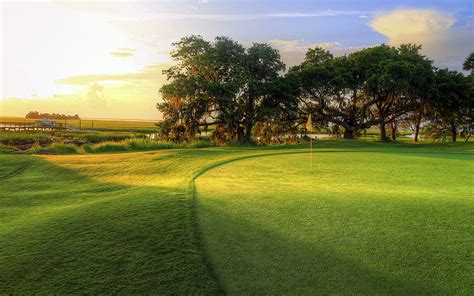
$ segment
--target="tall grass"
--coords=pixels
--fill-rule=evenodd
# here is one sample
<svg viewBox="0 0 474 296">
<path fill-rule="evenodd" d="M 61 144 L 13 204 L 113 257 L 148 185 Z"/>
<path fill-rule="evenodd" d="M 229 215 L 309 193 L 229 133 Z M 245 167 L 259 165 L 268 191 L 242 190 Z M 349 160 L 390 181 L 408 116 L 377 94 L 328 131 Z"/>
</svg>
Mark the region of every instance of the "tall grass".
<svg viewBox="0 0 474 296">
<path fill-rule="evenodd" d="M 133 138 L 142 138 L 145 136 L 137 133 L 125 132 L 73 132 L 57 131 L 53 132 L 35 131 L 0 131 L 0 142 L 6 145 L 20 141 L 28 140 L 33 141 L 43 138 L 53 141 L 70 140 L 75 140 L 82 141 L 93 144 L 108 141 L 120 141 Z"/>
<path fill-rule="evenodd" d="M 84 146 L 84 151 L 88 153 L 94 153 L 113 152 L 121 152 L 130 150 L 130 149 L 126 141 L 116 142 L 112 142 L 108 141 L 110 142 L 104 142 L 93 145 L 88 145 Z"/>
<path fill-rule="evenodd" d="M 40 143 L 36 143 L 27 151 L 30 153 L 42 153 L 46 152 L 56 154 L 73 154 L 81 152 L 81 148 L 73 144 L 67 143 L 62 143 L 56 142 L 51 145 L 44 147 L 39 144 Z"/>
<path fill-rule="evenodd" d="M 139 151 L 162 150 L 167 149 L 190 148 L 201 148 L 210 147 L 214 145 L 211 141 L 198 140 L 191 143 L 179 143 L 163 141 L 157 141 L 143 138 L 141 139 L 129 139 L 118 142 L 104 142 L 93 145 L 84 146 L 84 151 L 88 153 L 101 153 L 108 152 L 131 151 Z"/>
</svg>

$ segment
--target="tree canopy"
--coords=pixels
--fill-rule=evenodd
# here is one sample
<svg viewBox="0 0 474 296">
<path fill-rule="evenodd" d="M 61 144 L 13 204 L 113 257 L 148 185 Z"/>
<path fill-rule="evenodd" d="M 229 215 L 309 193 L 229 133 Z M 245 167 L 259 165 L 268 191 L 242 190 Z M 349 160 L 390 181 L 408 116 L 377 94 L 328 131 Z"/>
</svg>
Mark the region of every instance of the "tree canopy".
<svg viewBox="0 0 474 296">
<path fill-rule="evenodd" d="M 197 134 L 211 126 L 215 127 L 212 137 L 216 142 L 228 142 L 249 143 L 255 138 L 268 142 L 297 137 L 298 133 L 305 132 L 304 124 L 309 113 L 317 127 L 337 135 L 341 132 L 344 138 L 355 138 L 368 128 L 378 127 L 381 141 L 389 140 L 387 130 L 391 130 L 391 138 L 395 140 L 400 126 L 413 126 L 417 142 L 421 126 L 444 127 L 449 129 L 454 141 L 461 126 L 470 126 L 472 122 L 473 79 L 469 79 L 459 72 L 435 68 L 430 60 L 421 54 L 421 46 L 413 44 L 404 44 L 398 47 L 383 45 L 366 48 L 350 54 L 335 57 L 331 52 L 319 47 L 309 49 L 302 63 L 291 68 L 285 73 L 285 67 L 277 50 L 264 43 L 254 43 L 247 48 L 227 37 L 217 37 L 212 41 L 208 41 L 199 36 L 188 36 L 173 44 L 174 50 L 171 55 L 175 64 L 165 72 L 169 81 L 160 91 L 164 101 L 156 105 L 164 116 L 160 126 L 164 137 L 177 141 L 192 140 Z M 464 64 L 464 69 L 472 70 L 472 53 Z"/>
</svg>

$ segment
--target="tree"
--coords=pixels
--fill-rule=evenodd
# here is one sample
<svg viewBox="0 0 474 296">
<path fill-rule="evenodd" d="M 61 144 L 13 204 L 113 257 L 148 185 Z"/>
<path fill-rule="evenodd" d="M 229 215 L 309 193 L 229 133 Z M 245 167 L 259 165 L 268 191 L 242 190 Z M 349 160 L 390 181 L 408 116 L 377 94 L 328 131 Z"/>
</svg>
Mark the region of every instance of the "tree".
<svg viewBox="0 0 474 296">
<path fill-rule="evenodd" d="M 374 100 L 374 104 L 370 111 L 378 118 L 378 123 L 381 134 L 380 138 L 383 142 L 388 140 L 386 129 L 387 124 L 394 123 L 409 111 L 409 101 L 406 93 L 414 73 L 412 65 L 401 57 L 398 49 L 385 45 L 381 45 L 374 47 L 365 49 L 358 52 L 356 63 L 361 70 L 364 76 L 364 82 L 363 89 L 367 96 Z M 392 138 L 397 134 L 394 130 Z"/>
<path fill-rule="evenodd" d="M 246 74 L 245 100 L 243 108 L 243 123 L 245 127 L 245 142 L 250 144 L 252 128 L 268 111 L 265 107 L 270 105 L 267 101 L 272 99 L 272 89 L 274 84 L 279 76 L 279 72 L 285 70 L 285 65 L 281 62 L 279 52 L 266 44 L 254 43 L 246 52 L 245 62 Z"/>
<path fill-rule="evenodd" d="M 183 37 L 179 42 L 173 44 L 175 48 L 171 55 L 176 64 L 172 67 L 164 71 L 170 83 L 163 86 L 160 90 L 164 101 L 156 106 L 163 113 L 164 121 L 161 125 L 166 134 L 174 130 L 182 130 L 178 126 L 184 127 L 184 133 L 189 140 L 193 139 L 201 120 L 207 109 L 207 101 L 205 95 L 201 90 L 207 88 L 210 72 L 204 55 L 211 47 L 210 43 L 204 40 L 199 36 Z M 181 136 L 175 135 L 177 139 L 181 139 Z"/>
<path fill-rule="evenodd" d="M 432 115 L 433 124 L 437 124 L 440 128 L 447 127 L 450 133 L 452 142 L 456 142 L 458 131 L 458 127 L 466 121 L 469 114 L 472 114 L 472 92 L 470 91 L 469 78 L 457 71 L 452 71 L 448 69 L 440 69 L 435 72 L 435 76 L 436 96 L 435 94 Z"/>
<path fill-rule="evenodd" d="M 466 59 L 463 64 L 463 69 L 466 71 L 473 71 L 474 69 L 474 52 L 472 52 Z"/>
<path fill-rule="evenodd" d="M 216 124 L 215 138 L 226 141 L 236 139 L 242 143 L 249 143 L 251 139 L 252 128 L 263 116 L 266 111 L 264 106 L 272 97 L 272 84 L 277 80 L 280 71 L 284 70 L 284 65 L 280 60 L 279 53 L 266 44 L 255 44 L 247 49 L 238 43 L 227 37 L 218 37 L 211 43 L 198 36 L 184 37 L 180 42 L 174 43 L 175 49 L 172 55 L 177 64 L 165 71 L 170 82 L 162 87 L 160 91 L 164 102 L 157 106 L 163 113 L 176 112 L 180 115 L 164 114 L 165 120 L 179 122 L 184 124 L 188 138 L 192 139 L 201 125 Z M 179 109 L 170 108 L 175 100 L 179 101 Z"/>
<path fill-rule="evenodd" d="M 411 104 L 410 109 L 406 117 L 406 120 L 413 123 L 415 132 L 414 142 L 418 142 L 421 124 L 426 116 L 429 109 L 433 102 L 434 88 L 434 74 L 432 62 L 420 53 L 421 46 L 413 44 L 405 44 L 400 46 L 399 51 L 402 59 L 411 64 L 413 73 L 411 76 L 406 94 Z"/>
</svg>

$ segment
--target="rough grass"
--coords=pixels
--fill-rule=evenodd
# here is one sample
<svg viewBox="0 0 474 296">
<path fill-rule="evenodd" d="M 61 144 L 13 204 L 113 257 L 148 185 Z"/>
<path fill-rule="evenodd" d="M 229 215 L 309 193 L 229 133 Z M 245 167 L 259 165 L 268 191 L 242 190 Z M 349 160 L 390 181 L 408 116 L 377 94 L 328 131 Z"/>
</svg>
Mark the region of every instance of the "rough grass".
<svg viewBox="0 0 474 296">
<path fill-rule="evenodd" d="M 78 132 L 58 131 L 54 132 L 34 131 L 0 131 L 0 143 L 7 145 L 12 145 L 20 141 L 36 141 L 42 138 L 52 140 L 50 141 L 77 140 L 93 144 L 108 141 L 121 141 L 132 138 L 143 137 L 142 135 L 134 133 L 124 132 Z"/>
<path fill-rule="evenodd" d="M 251 294 L 274 293 L 311 293 L 318 291 L 337 293 L 377 293 L 404 292 L 421 293 L 448 292 L 452 294 L 466 292 L 466 280 L 469 276 L 469 249 L 472 224 L 465 216 L 472 208 L 472 145 L 467 144 L 423 146 L 402 144 L 320 141 L 318 145 L 314 170 L 308 169 L 308 145 L 285 147 L 228 147 L 204 149 L 181 149 L 136 153 L 37 156 L 27 155 L 0 155 L 0 294 L 214 294 L 222 292 L 238 293 L 244 290 Z M 195 215 L 192 181 L 196 181 L 199 221 Z M 280 155 L 256 157 L 276 153 Z M 470 187 L 471 196 L 465 196 Z"/>
<path fill-rule="evenodd" d="M 93 145 L 89 145 L 84 147 L 85 152 L 90 153 L 104 153 L 109 152 L 132 151 L 143 151 L 160 150 L 167 149 L 190 148 L 202 148 L 209 147 L 213 146 L 212 142 L 208 141 L 195 141 L 191 143 L 178 143 L 145 139 L 131 139 L 118 142 L 105 142 Z"/>
</svg>

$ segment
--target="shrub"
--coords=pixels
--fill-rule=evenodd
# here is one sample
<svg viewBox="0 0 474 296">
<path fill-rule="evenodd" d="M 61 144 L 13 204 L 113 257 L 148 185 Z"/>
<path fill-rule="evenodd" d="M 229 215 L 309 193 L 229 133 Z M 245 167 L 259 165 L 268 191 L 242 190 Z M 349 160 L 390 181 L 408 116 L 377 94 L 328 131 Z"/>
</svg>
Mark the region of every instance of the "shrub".
<svg viewBox="0 0 474 296">
<path fill-rule="evenodd" d="M 194 148 L 202 148 L 211 147 L 215 146 L 213 142 L 209 140 L 196 140 L 191 143 L 187 145 L 187 147 Z"/>
<path fill-rule="evenodd" d="M 40 143 L 35 143 L 32 147 L 27 150 L 30 153 L 38 153 L 46 150 L 45 149 L 45 148 L 40 145 L 38 144 Z"/>
</svg>

